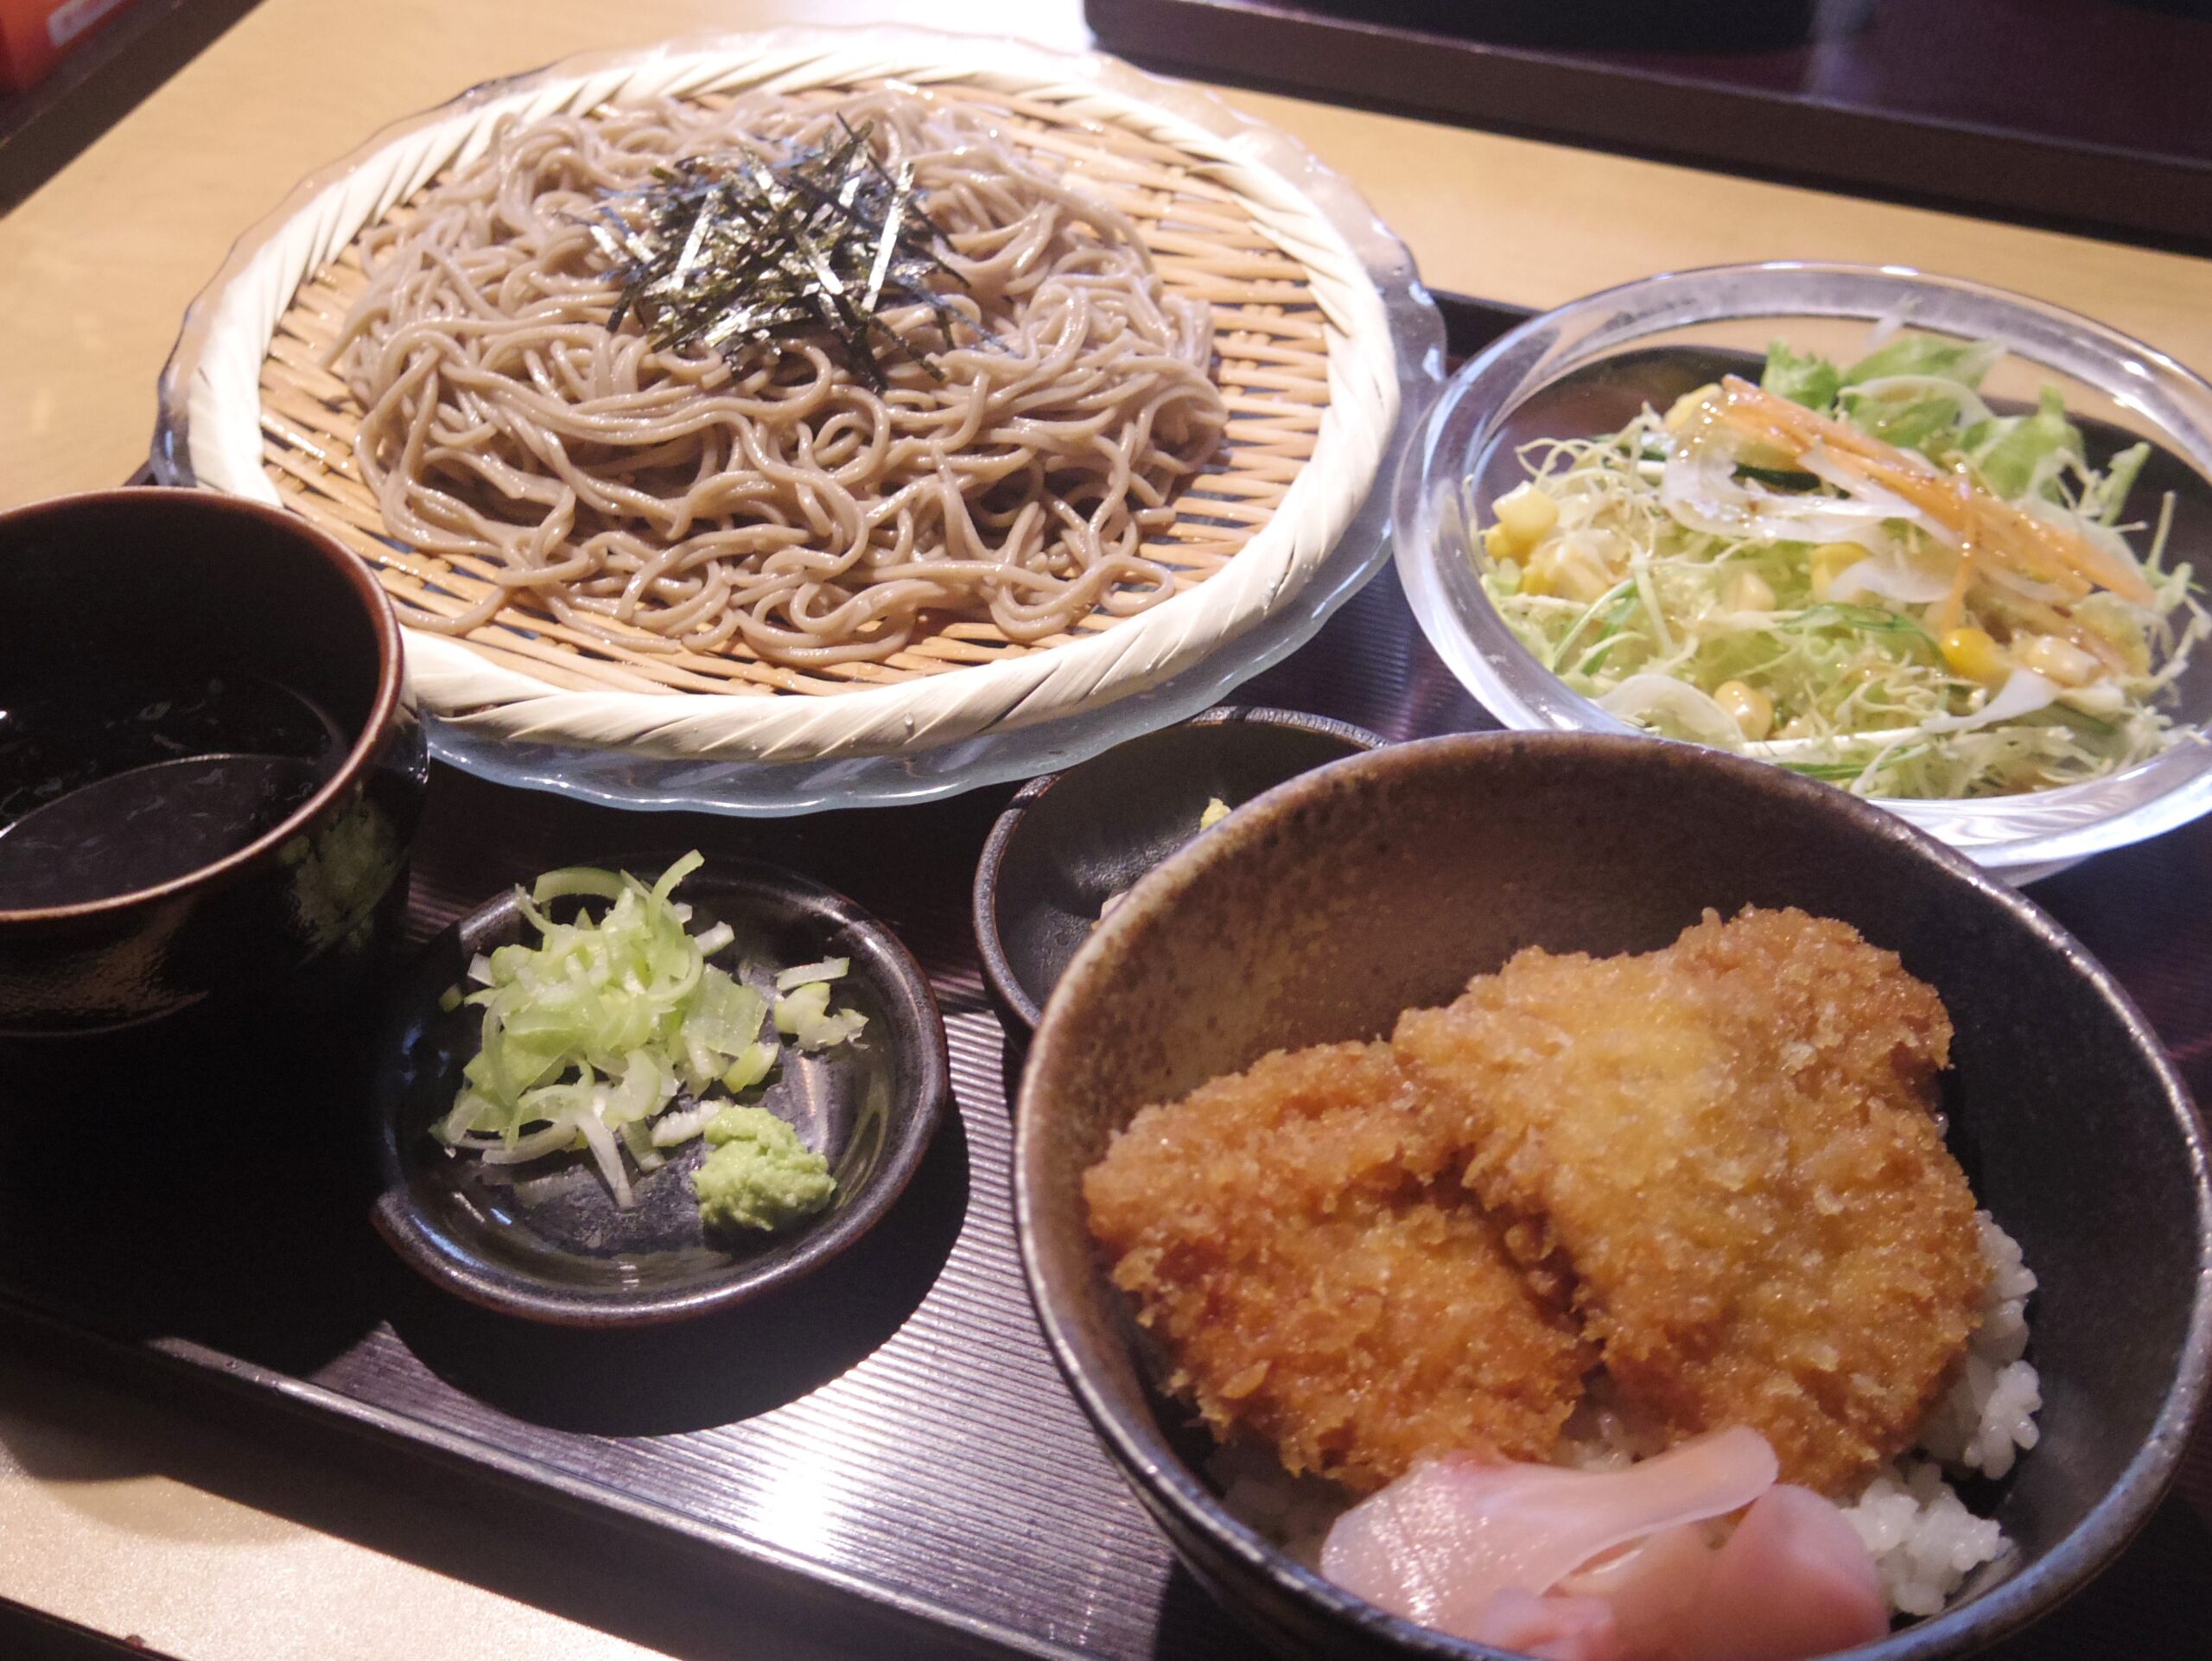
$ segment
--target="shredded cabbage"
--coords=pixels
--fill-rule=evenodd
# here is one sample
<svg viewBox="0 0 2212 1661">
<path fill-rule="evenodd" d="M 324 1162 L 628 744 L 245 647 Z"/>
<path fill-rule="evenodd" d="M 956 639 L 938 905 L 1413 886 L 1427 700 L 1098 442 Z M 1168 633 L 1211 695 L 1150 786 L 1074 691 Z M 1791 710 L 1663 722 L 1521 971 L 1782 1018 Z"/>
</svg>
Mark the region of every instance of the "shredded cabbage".
<svg viewBox="0 0 2212 1661">
<path fill-rule="evenodd" d="M 736 944 L 727 923 L 690 932 L 691 908 L 672 898 L 678 885 L 704 862 L 695 850 L 675 862 L 650 887 L 631 875 L 581 867 L 549 872 L 515 897 L 538 941 L 506 945 L 471 963 L 468 978 L 479 990 L 448 996 L 482 1010 L 480 1047 L 463 1069 L 463 1087 L 433 1134 L 448 1145 L 504 1165 L 581 1149 L 588 1149 L 620 1206 L 634 1201 L 624 1153 L 645 1173 L 664 1163 L 664 1149 L 698 1137 L 732 1098 L 764 1082 L 779 1060 L 779 1045 L 763 1036 L 770 1000 L 709 958 Z M 777 975 L 776 1023 L 810 1053 L 858 1037 L 866 1018 L 851 1009 L 830 1012 L 830 981 L 847 973 L 849 960 L 835 958 Z M 607 901 L 561 922 L 547 912 L 556 901 Z M 787 1004 L 801 1017 L 785 1025 Z"/>
<path fill-rule="evenodd" d="M 1662 416 L 1649 409 L 1616 434 L 1528 445 L 1521 460 L 1557 513 L 1541 536 L 1523 542 L 1498 514 L 1473 556 L 1486 592 L 1518 638 L 1548 670 L 1608 710 L 1662 735 L 1737 749 L 1872 797 L 1961 799 L 2036 790 L 2107 775 L 2145 760 L 2186 736 L 2159 704 L 2211 625 L 2187 566 L 2164 563 L 2171 500 L 2150 525 L 2123 523 L 2127 496 L 2150 451 L 2140 444 L 2094 468 L 2056 388 L 2028 415 L 1994 415 L 1978 390 L 2002 347 L 1906 334 L 1847 368 L 1776 342 L 1758 391 L 1701 388 Z M 1999 550 L 1961 531 L 2005 516 L 2012 542 Z"/>
</svg>

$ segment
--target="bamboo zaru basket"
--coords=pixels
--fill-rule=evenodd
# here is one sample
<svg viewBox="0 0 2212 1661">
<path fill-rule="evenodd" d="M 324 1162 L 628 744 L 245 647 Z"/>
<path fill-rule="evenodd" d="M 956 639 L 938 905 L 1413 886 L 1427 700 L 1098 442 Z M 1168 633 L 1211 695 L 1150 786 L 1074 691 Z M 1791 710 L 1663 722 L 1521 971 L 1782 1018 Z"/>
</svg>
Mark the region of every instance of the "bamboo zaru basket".
<svg viewBox="0 0 2212 1661">
<path fill-rule="evenodd" d="M 897 80 L 976 107 L 1013 143 L 1135 221 L 1166 284 L 1213 308 L 1217 377 L 1230 414 L 1226 436 L 1206 471 L 1178 494 L 1173 524 L 1143 550 L 1174 572 L 1176 593 L 1132 617 L 1095 612 L 1069 632 L 1025 646 L 983 621 L 945 619 L 889 659 L 801 670 L 760 660 L 739 643 L 712 654 L 594 638 L 519 600 L 463 637 L 409 630 L 410 675 L 427 709 L 481 735 L 681 757 L 783 762 L 886 754 L 1047 721 L 1160 684 L 1294 600 L 1367 495 L 1399 410 L 1398 373 L 1388 316 L 1368 271 L 1328 215 L 1261 155 L 1285 143 L 1220 110 L 1219 131 L 1139 96 L 1149 83 L 1121 66 L 990 42 L 908 32 L 815 30 L 729 39 L 570 64 L 485 88 L 389 132 L 301 188 L 198 301 L 163 385 L 167 448 L 183 477 L 288 506 L 329 531 L 372 563 L 394 598 L 430 614 L 459 614 L 488 590 L 486 566 L 412 550 L 389 536 L 353 456 L 359 408 L 330 366 L 333 344 L 364 283 L 359 236 L 485 148 L 498 123 L 676 96 L 714 105 L 753 89 L 824 98 Z"/>
</svg>

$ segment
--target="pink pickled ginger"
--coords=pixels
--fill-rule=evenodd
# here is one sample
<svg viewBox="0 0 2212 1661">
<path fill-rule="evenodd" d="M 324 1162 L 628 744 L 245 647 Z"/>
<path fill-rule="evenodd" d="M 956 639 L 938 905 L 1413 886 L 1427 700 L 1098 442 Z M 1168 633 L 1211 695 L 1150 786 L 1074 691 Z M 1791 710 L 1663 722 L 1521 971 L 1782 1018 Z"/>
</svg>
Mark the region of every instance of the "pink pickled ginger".
<svg viewBox="0 0 2212 1661">
<path fill-rule="evenodd" d="M 1739 1427 L 1706 1435 L 1622 1469 L 1600 1473 L 1454 1455 L 1423 1464 L 1346 1512 L 1332 1527 L 1322 1550 L 1321 1570 L 1330 1580 L 1379 1607 L 1453 1635 L 1471 1636 L 1493 1596 L 1506 1590 L 1541 1594 L 1599 1554 L 1656 1531 L 1740 1511 L 1773 1485 L 1779 1472 L 1774 1451 L 1758 1432 Z"/>
<path fill-rule="evenodd" d="M 1776 1482 L 1777 1461 L 1764 1439 L 1745 1429 L 1707 1435 L 1622 1470 L 1593 1472 L 1453 1457 L 1423 1465 L 1339 1518 L 1323 1548 L 1322 1572 L 1372 1603 L 1449 1634 L 1551 1661 L 1800 1661 L 1877 1639 L 1889 1630 L 1888 1611 L 1872 1559 L 1841 1511 L 1815 1492 Z M 1740 1510 L 1745 1515 L 1717 1548 L 1712 1520 Z"/>
</svg>

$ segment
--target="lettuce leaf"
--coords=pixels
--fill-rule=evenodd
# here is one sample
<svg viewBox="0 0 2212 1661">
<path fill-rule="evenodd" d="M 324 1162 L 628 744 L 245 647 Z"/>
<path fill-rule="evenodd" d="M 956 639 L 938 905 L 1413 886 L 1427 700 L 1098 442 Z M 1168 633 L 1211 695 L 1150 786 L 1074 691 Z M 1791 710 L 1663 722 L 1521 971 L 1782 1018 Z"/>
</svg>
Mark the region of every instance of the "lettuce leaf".
<svg viewBox="0 0 2212 1661">
<path fill-rule="evenodd" d="M 1898 375 L 1930 376 L 1954 380 L 1976 391 L 1991 367 L 2005 354 L 2004 344 L 1991 340 L 1964 342 L 1929 335 L 1901 334 L 1852 366 L 1840 375 L 1840 386 L 1847 387 L 1867 381 Z"/>
<path fill-rule="evenodd" d="M 1957 423 L 1961 409 L 1958 399 L 1939 396 L 1908 399 L 1884 398 L 1846 390 L 1840 395 L 1840 414 L 1866 432 L 1901 449 L 1919 449 L 1935 458 L 1959 447 Z"/>
<path fill-rule="evenodd" d="M 2100 482 L 2083 496 L 2082 511 L 2109 526 L 2120 524 L 2130 493 L 2150 455 L 2152 447 L 2148 442 L 2141 442 L 2114 455 L 2106 468 Z"/>
<path fill-rule="evenodd" d="M 1815 410 L 1824 410 L 1834 402 L 1841 383 L 1836 366 L 1818 353 L 1797 354 L 1783 340 L 1771 342 L 1759 385 L 1764 390 Z"/>
<path fill-rule="evenodd" d="M 2085 455 L 2082 434 L 2066 417 L 2063 397 L 2056 387 L 2046 385 L 2040 391 L 2037 411 L 2028 417 L 1998 417 L 1979 423 L 1965 436 L 1965 447 L 1990 488 L 2003 498 L 2016 499 L 2048 482 L 2047 460 L 2063 452 L 2078 458 Z"/>
</svg>

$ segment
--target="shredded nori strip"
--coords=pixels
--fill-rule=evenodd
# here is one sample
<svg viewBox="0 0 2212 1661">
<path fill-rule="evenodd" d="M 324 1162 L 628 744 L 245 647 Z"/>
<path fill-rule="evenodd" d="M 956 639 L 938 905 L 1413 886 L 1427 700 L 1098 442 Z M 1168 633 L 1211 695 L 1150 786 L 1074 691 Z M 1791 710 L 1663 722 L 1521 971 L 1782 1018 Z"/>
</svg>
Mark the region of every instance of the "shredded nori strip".
<svg viewBox="0 0 2212 1661">
<path fill-rule="evenodd" d="M 749 151 L 688 158 L 654 170 L 653 185 L 607 194 L 588 231 L 623 286 L 607 327 L 614 331 L 633 313 L 657 347 L 716 351 L 733 364 L 747 350 L 818 334 L 833 337 L 855 376 L 877 390 L 885 385 L 878 349 L 890 350 L 942 378 L 927 353 L 913 347 L 883 319 L 882 302 L 927 306 L 948 341 L 959 318 L 932 284 L 937 277 L 961 281 L 933 251 L 942 232 L 922 210 L 907 163 L 887 172 L 869 145 L 870 127 L 854 130 L 840 118 L 842 140 L 774 164 Z"/>
</svg>

